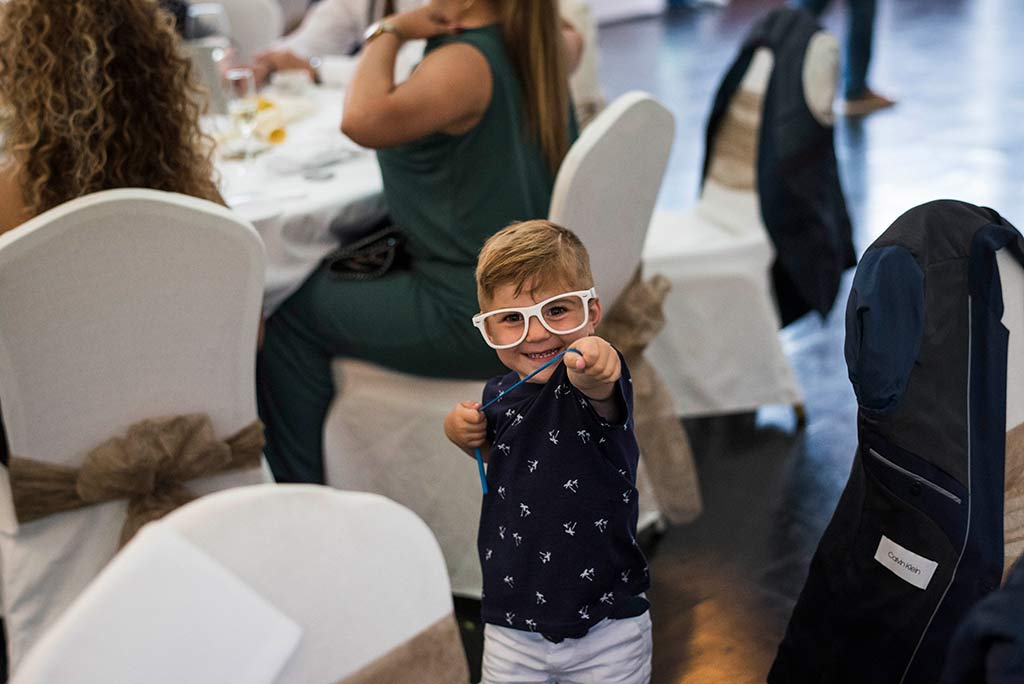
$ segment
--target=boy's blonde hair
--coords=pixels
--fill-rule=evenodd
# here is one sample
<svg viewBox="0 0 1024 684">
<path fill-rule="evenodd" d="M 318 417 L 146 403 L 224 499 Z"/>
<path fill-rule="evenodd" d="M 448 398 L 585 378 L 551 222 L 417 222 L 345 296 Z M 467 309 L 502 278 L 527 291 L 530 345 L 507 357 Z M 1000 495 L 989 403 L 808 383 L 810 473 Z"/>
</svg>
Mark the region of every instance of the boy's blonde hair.
<svg viewBox="0 0 1024 684">
<path fill-rule="evenodd" d="M 482 310 L 493 297 L 499 287 L 514 283 L 517 297 L 527 283 L 536 290 L 557 286 L 585 289 L 594 287 L 588 252 L 577 236 L 569 230 L 546 220 L 532 220 L 512 224 L 501 230 L 486 241 L 480 253 L 475 274 L 479 302 Z"/>
</svg>

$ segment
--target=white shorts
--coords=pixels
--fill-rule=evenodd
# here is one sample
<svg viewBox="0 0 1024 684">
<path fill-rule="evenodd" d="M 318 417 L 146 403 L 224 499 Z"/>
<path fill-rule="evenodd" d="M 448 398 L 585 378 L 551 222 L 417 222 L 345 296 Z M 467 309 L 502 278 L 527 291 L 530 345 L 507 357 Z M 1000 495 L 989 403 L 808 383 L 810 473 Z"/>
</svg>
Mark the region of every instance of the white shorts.
<svg viewBox="0 0 1024 684">
<path fill-rule="evenodd" d="M 603 619 L 581 639 L 566 639 L 556 644 L 547 640 L 540 634 L 511 629 L 491 624 L 485 625 L 481 684 L 648 684 L 651 673 L 652 638 L 649 611 L 639 616 L 620 619 Z"/>
</svg>

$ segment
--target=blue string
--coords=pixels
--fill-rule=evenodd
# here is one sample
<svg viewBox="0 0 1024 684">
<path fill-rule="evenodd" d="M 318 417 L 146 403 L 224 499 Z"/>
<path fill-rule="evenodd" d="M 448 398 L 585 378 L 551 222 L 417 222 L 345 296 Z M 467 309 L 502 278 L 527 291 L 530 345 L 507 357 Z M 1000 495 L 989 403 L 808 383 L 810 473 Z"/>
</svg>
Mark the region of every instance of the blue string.
<svg viewBox="0 0 1024 684">
<path fill-rule="evenodd" d="M 489 401 L 477 410 L 482 411 L 501 399 L 504 395 L 518 387 L 560 360 L 565 354 L 571 352 L 583 356 L 582 352 L 574 348 L 570 348 L 561 352 L 538 368 L 533 372 L 499 393 L 496 397 Z M 485 475 L 485 471 L 481 452 L 479 447 L 474 448 L 483 494 L 487 495 L 488 491 Z"/>
</svg>

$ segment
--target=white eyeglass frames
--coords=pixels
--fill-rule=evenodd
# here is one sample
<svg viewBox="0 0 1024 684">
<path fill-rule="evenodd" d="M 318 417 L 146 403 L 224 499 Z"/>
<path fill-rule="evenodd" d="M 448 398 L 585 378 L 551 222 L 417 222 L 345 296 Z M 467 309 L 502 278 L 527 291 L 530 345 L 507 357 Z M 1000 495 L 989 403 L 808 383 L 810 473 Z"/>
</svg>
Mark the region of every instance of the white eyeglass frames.
<svg viewBox="0 0 1024 684">
<path fill-rule="evenodd" d="M 473 325 L 479 329 L 486 343 L 491 347 L 498 350 L 512 348 L 522 343 L 528 335 L 530 318 L 535 317 L 547 331 L 558 336 L 575 332 L 585 327 L 589 321 L 589 302 L 597 297 L 595 288 L 560 294 L 528 307 L 506 308 L 478 314 L 472 318 Z"/>
</svg>

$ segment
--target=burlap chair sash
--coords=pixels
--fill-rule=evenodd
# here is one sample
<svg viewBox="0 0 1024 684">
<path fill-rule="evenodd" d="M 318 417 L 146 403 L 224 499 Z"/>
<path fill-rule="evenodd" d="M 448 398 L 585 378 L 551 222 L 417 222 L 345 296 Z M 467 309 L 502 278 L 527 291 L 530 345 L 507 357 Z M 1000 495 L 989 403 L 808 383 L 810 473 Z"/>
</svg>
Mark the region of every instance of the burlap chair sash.
<svg viewBox="0 0 1024 684">
<path fill-rule="evenodd" d="M 753 191 L 756 184 L 756 165 L 763 106 L 763 96 L 740 88 L 734 95 L 727 110 L 722 119 L 719 130 L 712 144 L 712 153 L 708 174 L 710 178 L 729 188 L 745 191 Z"/>
<path fill-rule="evenodd" d="M 469 680 L 469 673 L 456 621 L 453 614 L 449 614 L 437 622 L 354 673 L 340 680 L 337 684 L 466 684 Z"/>
<path fill-rule="evenodd" d="M 131 426 L 124 437 L 112 438 L 90 451 L 79 468 L 56 465 L 15 456 L 10 459 L 9 470 L 15 513 L 20 524 L 95 504 L 124 499 L 128 499 L 128 508 L 120 542 L 122 546 L 147 522 L 157 519 L 196 497 L 184 485 L 190 480 L 232 470 L 259 467 L 264 440 L 262 424 L 257 420 L 222 442 L 216 438 L 208 415 L 189 414 L 174 417 L 144 420 Z"/>
<path fill-rule="evenodd" d="M 1008 431 L 1006 437 L 1004 513 L 1004 582 L 1014 562 L 1024 554 L 1024 422 Z"/>
<path fill-rule="evenodd" d="M 645 359 L 644 350 L 665 325 L 663 302 L 671 287 L 670 281 L 658 275 L 644 283 L 638 272 L 603 321 L 598 332 L 623 353 L 631 373 L 634 396 L 634 426 L 643 459 L 660 509 L 670 522 L 678 524 L 688 522 L 699 516 L 702 506 L 695 465 L 687 437 L 675 412 L 671 396 L 656 369 Z"/>
</svg>

